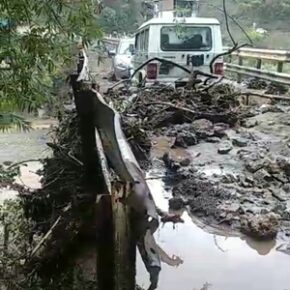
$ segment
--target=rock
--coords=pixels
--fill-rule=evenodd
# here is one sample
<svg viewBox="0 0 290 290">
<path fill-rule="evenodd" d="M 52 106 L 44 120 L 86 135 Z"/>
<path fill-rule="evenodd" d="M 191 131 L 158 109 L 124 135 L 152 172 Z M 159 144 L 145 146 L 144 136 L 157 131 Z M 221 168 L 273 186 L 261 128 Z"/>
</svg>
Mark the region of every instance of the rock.
<svg viewBox="0 0 290 290">
<path fill-rule="evenodd" d="M 278 112 L 282 112 L 284 111 L 280 108 L 274 105 L 267 104 L 263 104 L 259 109 L 262 114 L 269 112 L 278 113 Z"/>
<path fill-rule="evenodd" d="M 195 130 L 196 134 L 200 139 L 204 139 L 208 137 L 212 137 L 214 134 L 214 128 L 213 123 L 206 119 L 201 119 L 194 121 L 192 124 L 193 129 Z"/>
<path fill-rule="evenodd" d="M 214 126 L 214 136 L 222 138 L 222 137 L 226 136 L 226 132 L 229 128 L 229 125 L 224 123 L 216 123 Z"/>
<path fill-rule="evenodd" d="M 256 179 L 259 183 L 263 183 L 264 181 L 269 182 L 273 181 L 273 178 L 271 174 L 269 174 L 269 173 L 266 169 L 262 168 L 258 170 L 254 173 L 255 180 Z"/>
<path fill-rule="evenodd" d="M 179 164 L 178 164 L 171 158 L 169 153 L 167 151 L 162 157 L 162 159 L 166 168 L 170 170 L 176 171 L 180 168 Z"/>
<path fill-rule="evenodd" d="M 249 160 L 249 161 L 245 163 L 245 166 L 248 171 L 252 173 L 254 173 L 260 169 L 264 167 L 264 160 L 254 161 Z"/>
<path fill-rule="evenodd" d="M 281 217 L 279 215 L 272 213 L 267 214 L 248 215 L 243 219 L 241 221 L 241 231 L 245 233 L 247 235 L 253 238 L 260 240 L 265 240 L 274 239 L 277 235 L 279 229 L 280 223 L 279 221 Z"/>
<path fill-rule="evenodd" d="M 185 167 L 189 166 L 191 162 L 189 158 L 186 158 L 182 160 L 178 163 L 182 166 Z"/>
<path fill-rule="evenodd" d="M 206 140 L 207 142 L 212 143 L 220 143 L 221 141 L 222 140 L 218 137 L 208 137 Z"/>
<path fill-rule="evenodd" d="M 272 187 L 271 189 L 270 187 L 270 190 L 272 194 L 272 196 L 279 200 L 279 201 L 284 202 L 287 200 L 287 195 L 286 197 L 285 191 L 284 193 L 281 189 Z"/>
<path fill-rule="evenodd" d="M 279 167 L 285 172 L 287 176 L 290 176 L 290 158 L 282 156 L 278 156 L 280 157 L 277 157 L 276 162 Z"/>
<path fill-rule="evenodd" d="M 172 148 L 177 147 L 186 148 L 188 147 L 186 143 L 181 135 L 178 135 L 175 139 L 174 144 L 173 142 Z"/>
<path fill-rule="evenodd" d="M 182 133 L 178 133 L 177 135 L 174 143 L 173 146 L 178 147 L 187 148 L 189 146 L 197 145 L 198 141 L 195 134 L 190 132 L 180 132 Z"/>
<path fill-rule="evenodd" d="M 220 147 L 218 149 L 218 153 L 221 154 L 227 154 L 231 151 L 233 147 L 232 146 L 229 142 L 225 142 L 223 143 L 222 143 Z"/>
<path fill-rule="evenodd" d="M 233 183 L 237 181 L 236 177 L 232 174 L 231 173 L 228 173 L 224 174 L 221 178 L 221 182 L 226 184 L 230 184 Z"/>
<path fill-rule="evenodd" d="M 242 147 L 246 147 L 248 144 L 248 140 L 244 138 L 240 137 L 233 137 L 232 140 L 232 144 L 235 146 Z"/>
<path fill-rule="evenodd" d="M 176 197 L 169 199 L 169 209 L 172 210 L 177 211 L 182 209 L 183 207 L 184 209 L 185 204 L 182 198 Z"/>
<path fill-rule="evenodd" d="M 241 121 L 241 126 L 245 127 L 246 128 L 252 128 L 258 125 L 258 121 L 255 119 L 249 118 L 251 119 L 245 119 Z"/>
</svg>

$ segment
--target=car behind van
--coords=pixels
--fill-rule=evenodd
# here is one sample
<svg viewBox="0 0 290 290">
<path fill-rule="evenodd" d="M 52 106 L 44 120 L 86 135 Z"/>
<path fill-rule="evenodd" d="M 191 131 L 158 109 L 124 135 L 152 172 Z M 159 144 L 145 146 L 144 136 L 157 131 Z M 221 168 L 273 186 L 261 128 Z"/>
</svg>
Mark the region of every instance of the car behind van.
<svg viewBox="0 0 290 290">
<path fill-rule="evenodd" d="M 134 50 L 134 42 L 135 42 L 134 38 L 121 38 L 119 42 L 115 55 L 113 57 L 113 68 L 114 78 L 117 80 L 125 79 L 130 77 L 130 72 L 132 68 L 132 54 Z"/>
<path fill-rule="evenodd" d="M 162 58 L 176 63 L 191 70 L 200 70 L 204 72 L 210 72 L 209 66 L 214 57 L 223 52 L 220 24 L 218 20 L 213 18 L 189 17 L 185 17 L 181 18 L 175 17 L 174 12 L 162 12 L 159 17 L 154 18 L 144 23 L 137 31 L 135 38 L 135 50 L 133 60 L 133 65 L 135 69 L 149 59 L 156 57 Z M 154 61 L 142 69 L 137 75 L 137 80 L 140 81 L 146 79 L 147 82 L 174 82 L 188 77 L 187 73 L 171 64 Z M 215 74 L 223 74 L 223 60 L 220 58 L 215 61 L 214 70 Z"/>
</svg>

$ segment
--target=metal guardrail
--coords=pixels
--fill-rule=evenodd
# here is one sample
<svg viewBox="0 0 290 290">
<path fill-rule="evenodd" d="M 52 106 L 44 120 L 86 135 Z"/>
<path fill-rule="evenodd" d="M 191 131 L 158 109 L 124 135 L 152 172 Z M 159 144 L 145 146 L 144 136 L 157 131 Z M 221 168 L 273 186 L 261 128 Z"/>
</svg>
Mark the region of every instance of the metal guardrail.
<svg viewBox="0 0 290 290">
<path fill-rule="evenodd" d="M 232 73 L 236 73 L 238 77 L 238 82 L 241 82 L 243 76 L 254 77 L 286 85 L 290 85 L 290 74 L 283 73 L 283 67 L 285 63 L 290 63 L 290 51 L 280 50 L 263 49 L 255 48 L 242 48 L 234 52 L 229 56 L 228 63 L 226 63 L 226 71 Z M 276 71 L 270 71 L 262 69 L 262 65 L 263 61 L 269 63 L 273 63 L 276 67 Z M 257 60 L 255 67 L 245 66 L 243 62 L 247 59 Z M 238 64 L 233 64 L 232 62 L 234 57 L 238 57 Z"/>
<path fill-rule="evenodd" d="M 233 73 L 237 73 L 239 75 L 237 79 L 241 80 L 241 76 L 246 75 L 244 76 L 259 78 L 259 79 L 263 79 L 269 81 L 273 81 L 282 84 L 286 85 L 290 85 L 290 74 L 288 74 L 273 72 L 262 70 L 260 69 L 243 66 L 238 65 L 229 63 L 227 63 L 226 66 L 226 71 Z"/>
</svg>

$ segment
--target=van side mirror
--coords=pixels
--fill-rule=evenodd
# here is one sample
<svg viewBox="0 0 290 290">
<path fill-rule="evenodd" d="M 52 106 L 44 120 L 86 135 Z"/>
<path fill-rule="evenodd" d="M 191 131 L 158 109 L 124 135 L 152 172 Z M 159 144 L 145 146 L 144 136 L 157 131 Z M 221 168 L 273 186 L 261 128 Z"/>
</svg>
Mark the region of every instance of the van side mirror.
<svg viewBox="0 0 290 290">
<path fill-rule="evenodd" d="M 116 51 L 114 50 L 109 50 L 108 52 L 108 56 L 111 58 L 115 56 L 116 55 Z"/>
</svg>

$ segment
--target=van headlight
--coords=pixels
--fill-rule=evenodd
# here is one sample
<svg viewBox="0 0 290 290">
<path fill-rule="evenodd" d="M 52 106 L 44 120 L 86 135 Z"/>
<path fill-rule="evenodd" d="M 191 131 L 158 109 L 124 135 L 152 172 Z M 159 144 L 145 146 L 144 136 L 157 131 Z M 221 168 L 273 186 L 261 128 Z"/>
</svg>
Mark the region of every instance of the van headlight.
<svg viewBox="0 0 290 290">
<path fill-rule="evenodd" d="M 115 65 L 119 68 L 125 70 L 123 69 L 128 69 L 128 65 L 123 63 L 118 63 Z"/>
</svg>

